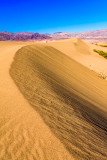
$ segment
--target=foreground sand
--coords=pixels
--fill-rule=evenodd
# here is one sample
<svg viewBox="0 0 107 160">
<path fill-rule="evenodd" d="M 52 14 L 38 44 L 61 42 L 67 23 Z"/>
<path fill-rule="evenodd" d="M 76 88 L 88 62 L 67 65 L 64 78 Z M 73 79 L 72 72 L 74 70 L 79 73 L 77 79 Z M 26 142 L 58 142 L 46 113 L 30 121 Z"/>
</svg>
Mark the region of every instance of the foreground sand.
<svg viewBox="0 0 107 160">
<path fill-rule="evenodd" d="M 38 160 L 58 160 L 56 159 L 62 160 L 73 159 L 71 155 L 68 152 L 63 146 L 59 140 L 54 136 L 45 124 L 39 115 L 27 102 L 21 94 L 14 83 L 9 74 L 9 69 L 11 64 L 13 60 L 13 57 L 16 51 L 23 46 L 27 45 L 32 43 L 26 43 L 6 42 L 0 42 L 0 160 L 33 160 L 37 159 Z"/>
<path fill-rule="evenodd" d="M 7 43 L 3 41 L 0 46 L 1 61 L 0 66 L 2 68 L 1 73 L 1 79 L 0 83 L 1 89 L 0 94 L 1 98 L 0 119 L 0 159 L 3 160 L 13 159 L 22 160 L 44 159 L 65 160 L 70 160 L 74 159 L 79 160 L 106 160 L 107 130 L 107 82 L 104 80 L 99 78 L 95 73 L 68 57 L 70 53 L 78 58 L 82 55 L 88 55 L 90 54 L 88 46 L 81 41 L 78 45 L 77 39 L 73 40 L 66 40 L 62 46 L 62 41 L 52 43 L 48 44 L 30 45 L 19 50 L 18 49 L 27 44 L 23 43 L 19 44 L 14 42 Z M 62 49 L 68 56 L 59 51 Z M 16 84 L 23 95 L 21 95 L 16 86 Z M 55 48 L 49 46 L 53 44 Z M 9 67 L 10 69 L 10 73 L 11 77 L 9 76 Z M 25 98 L 29 101 L 29 105 L 25 99 Z M 70 51 L 73 47 L 73 52 Z M 14 55 L 14 62 L 12 63 Z M 59 50 L 56 50 L 57 46 Z M 11 68 L 10 68 L 11 62 L 12 64 Z M 12 76 L 14 83 L 11 78 Z M 18 50 L 18 52 L 14 53 Z"/>
</svg>

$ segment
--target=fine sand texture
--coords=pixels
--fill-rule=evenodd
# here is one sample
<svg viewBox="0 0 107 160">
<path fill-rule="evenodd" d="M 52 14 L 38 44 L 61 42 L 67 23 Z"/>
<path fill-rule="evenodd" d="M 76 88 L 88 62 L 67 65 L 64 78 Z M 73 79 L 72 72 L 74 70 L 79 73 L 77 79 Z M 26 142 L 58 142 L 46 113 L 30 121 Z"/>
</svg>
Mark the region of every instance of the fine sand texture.
<svg viewBox="0 0 107 160">
<path fill-rule="evenodd" d="M 74 50 L 76 57 L 81 57 L 81 55 L 90 55 L 89 48 L 85 43 L 77 39 L 61 41 L 46 44 L 39 44 L 23 47 L 17 51 L 10 69 L 10 74 L 15 83 L 14 84 L 9 76 L 7 78 L 11 83 L 9 81 L 10 88 L 5 84 L 6 90 L 5 95 L 9 94 L 7 105 L 3 106 L 1 122 L 1 126 L 2 136 L 1 134 L 2 157 L 13 159 L 34 159 L 40 159 L 71 160 L 73 159 L 78 160 L 107 160 L 107 87 L 107 82 L 97 76 L 97 74 L 72 59 L 74 56 Z M 20 94 L 15 85 L 17 85 L 23 96 Z M 2 148 L 6 147 L 5 154 Z M 70 52 L 73 57 L 69 56 Z"/>
<path fill-rule="evenodd" d="M 107 52 L 107 47 L 103 47 L 93 44 L 87 43 L 81 40 L 76 38 L 71 38 L 73 39 L 62 40 L 56 41 L 48 44 L 54 47 L 70 57 L 77 61 L 83 65 L 96 72 L 99 74 L 104 75 L 107 77 L 107 59 L 104 58 L 93 51 L 93 49 L 101 50 L 105 52 Z"/>
<path fill-rule="evenodd" d="M 31 42 L 0 42 L 0 160 L 73 160 L 72 156 L 59 139 L 55 136 L 44 122 L 39 114 L 39 113 L 36 112 L 35 108 L 32 108 L 28 103 L 20 92 L 11 78 L 9 74 L 9 69 L 16 51 L 22 47 L 27 45 L 31 45 L 33 43 Z M 27 74 L 27 66 L 29 67 L 29 63 L 28 64 L 28 65 L 22 62 L 20 58 L 22 58 L 20 56 L 18 63 L 20 63 L 19 68 L 16 69 L 14 65 L 13 66 L 11 70 L 11 75 L 16 82 L 15 78 L 17 78 L 17 83 L 20 78 L 20 77 L 24 78 L 27 83 L 28 87 L 32 86 L 31 82 L 29 78 L 27 79 L 23 77 L 22 72 L 25 72 L 27 77 L 31 76 L 29 74 L 30 69 Z M 24 58 L 26 62 L 27 57 L 26 53 Z M 22 79 L 20 82 L 22 88 L 23 88 Z M 16 71 L 15 75 L 13 74 L 14 70 L 16 70 Z M 26 90 L 24 90 L 23 94 L 26 94 Z M 32 71 L 33 67 L 31 70 L 32 75 Z M 24 53 L 22 53 L 23 55 L 24 57 Z M 41 87 L 43 86 L 39 86 L 37 87 Z M 28 90 L 30 89 L 25 88 Z M 32 55 L 31 58 L 32 60 Z M 16 63 L 15 61 L 14 64 Z M 44 86 L 43 89 L 44 91 Z M 32 92 L 33 94 L 33 89 Z M 38 105 L 38 100 L 37 103 Z"/>
</svg>

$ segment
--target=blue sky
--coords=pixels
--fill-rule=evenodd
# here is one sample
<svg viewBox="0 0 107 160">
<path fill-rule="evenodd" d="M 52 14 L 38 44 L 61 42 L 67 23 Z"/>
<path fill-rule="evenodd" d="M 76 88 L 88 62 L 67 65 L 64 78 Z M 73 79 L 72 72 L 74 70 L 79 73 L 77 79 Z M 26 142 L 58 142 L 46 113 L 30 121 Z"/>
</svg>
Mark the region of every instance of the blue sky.
<svg viewBox="0 0 107 160">
<path fill-rule="evenodd" d="M 107 28 L 107 0 L 0 0 L 0 31 L 18 32 L 22 31 L 35 32 L 44 33 L 65 32 L 79 32 L 93 30 L 97 30 Z"/>
</svg>

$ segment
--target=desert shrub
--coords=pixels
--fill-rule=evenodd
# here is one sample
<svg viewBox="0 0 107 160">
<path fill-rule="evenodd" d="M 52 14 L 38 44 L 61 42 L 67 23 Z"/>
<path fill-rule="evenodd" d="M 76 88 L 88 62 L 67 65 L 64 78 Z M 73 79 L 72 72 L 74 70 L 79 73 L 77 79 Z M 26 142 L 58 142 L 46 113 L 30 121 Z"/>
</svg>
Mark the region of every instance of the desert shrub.
<svg viewBox="0 0 107 160">
<path fill-rule="evenodd" d="M 102 45 L 95 43 L 95 45 L 103 47 L 107 47 L 107 45 Z"/>
<path fill-rule="evenodd" d="M 97 53 L 107 59 L 107 52 L 104 52 L 100 50 L 93 49 L 93 51 Z"/>
<path fill-rule="evenodd" d="M 107 45 L 99 45 L 102 47 L 107 47 Z"/>
</svg>

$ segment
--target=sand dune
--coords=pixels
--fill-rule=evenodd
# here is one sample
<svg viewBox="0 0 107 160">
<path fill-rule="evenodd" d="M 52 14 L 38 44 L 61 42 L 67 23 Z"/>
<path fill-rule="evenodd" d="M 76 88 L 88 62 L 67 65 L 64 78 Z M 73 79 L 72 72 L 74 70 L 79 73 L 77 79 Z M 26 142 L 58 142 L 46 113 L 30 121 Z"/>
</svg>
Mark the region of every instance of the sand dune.
<svg viewBox="0 0 107 160">
<path fill-rule="evenodd" d="M 92 44 L 87 43 L 82 41 L 82 40 L 74 38 L 73 39 L 63 40 L 58 41 L 51 43 L 48 44 L 54 47 L 70 57 L 77 61 L 83 65 L 96 72 L 100 74 L 106 75 L 107 77 L 107 60 L 102 57 L 96 53 L 92 51 L 94 50 L 93 49 L 103 50 L 103 51 L 107 52 L 107 47 L 104 48 L 104 47 L 99 46 Z"/>
<path fill-rule="evenodd" d="M 32 45 L 21 48 L 15 55 L 14 60 L 11 66 L 10 70 L 10 74 L 17 86 L 24 96 L 28 101 L 31 106 L 27 104 L 20 107 L 19 113 L 25 112 L 22 119 L 19 118 L 17 125 L 16 130 L 19 130 L 19 134 L 15 131 L 16 137 L 19 136 L 19 140 L 17 144 L 23 143 L 23 142 L 20 138 L 24 137 L 24 145 L 21 145 L 20 154 L 19 154 L 22 159 L 27 158 L 25 158 L 26 146 L 27 145 L 27 149 L 30 159 L 32 155 L 32 159 L 61 159 L 67 159 L 71 160 L 73 156 L 73 158 L 77 160 L 106 160 L 107 156 L 106 150 L 107 144 L 107 82 L 99 78 L 96 74 L 69 57 L 69 52 L 73 58 L 77 57 L 81 57 L 81 55 L 90 55 L 89 49 L 87 45 L 83 42 L 77 39 L 72 43 L 68 40 L 65 42 L 61 41 L 48 44 L 41 45 L 41 44 L 36 45 Z M 28 142 L 31 138 L 33 150 L 34 151 L 30 152 L 30 145 Z M 37 142 L 39 138 L 38 145 L 33 146 L 33 142 Z M 21 126 L 23 131 L 22 132 L 20 128 L 20 124 Z M 12 134 L 14 139 L 15 134 Z M 23 137 L 21 137 L 18 135 L 23 135 Z M 41 157 L 36 157 L 39 156 L 44 155 Z M 66 52 L 67 55 L 63 54 Z M 39 145 L 42 149 L 37 146 Z M 17 111 L 12 108 L 12 110 Z M 21 111 L 23 107 L 23 112 Z M 38 116 L 40 115 L 42 119 Z M 51 151 L 48 149 L 51 148 Z M 56 48 L 50 47 L 52 46 Z"/>
<path fill-rule="evenodd" d="M 38 160 L 68 160 L 66 159 L 72 160 L 73 158 L 65 148 L 61 142 L 52 134 L 50 130 L 43 121 L 39 114 L 30 106 L 21 94 L 14 83 L 9 74 L 9 69 L 11 64 L 13 60 L 13 57 L 16 51 L 22 47 L 28 45 L 32 44 L 32 42 L 0 42 L 0 160 L 33 160 L 37 159 Z"/>
<path fill-rule="evenodd" d="M 61 40 L 50 43 L 49 42 L 49 47 L 50 45 L 64 53 L 69 56 L 70 56 L 75 59 L 76 58 L 78 58 L 82 53 L 82 55 L 86 54 L 84 55 L 88 55 L 90 54 L 89 50 L 89 46 L 88 45 L 87 46 L 85 42 L 81 40 L 76 38 L 71 38 L 73 39 Z"/>
</svg>

